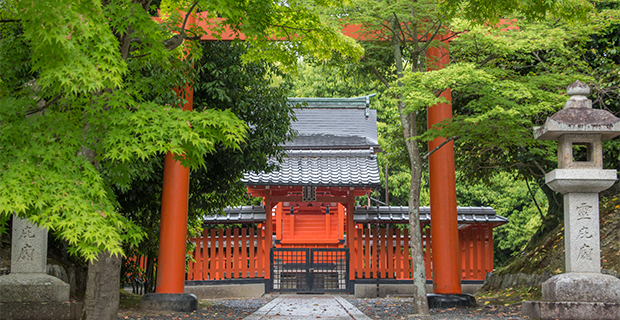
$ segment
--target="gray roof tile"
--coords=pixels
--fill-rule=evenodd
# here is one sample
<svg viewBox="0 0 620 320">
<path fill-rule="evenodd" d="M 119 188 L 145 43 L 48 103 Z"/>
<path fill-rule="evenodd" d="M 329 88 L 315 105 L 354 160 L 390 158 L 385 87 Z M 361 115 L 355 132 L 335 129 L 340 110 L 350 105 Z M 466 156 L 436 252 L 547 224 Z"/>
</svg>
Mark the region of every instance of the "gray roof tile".
<svg viewBox="0 0 620 320">
<path fill-rule="evenodd" d="M 409 208 L 405 206 L 398 207 L 394 206 L 390 207 L 386 206 L 377 206 L 375 207 L 356 207 L 354 214 L 354 221 L 358 222 L 393 223 L 408 223 L 409 219 L 408 214 Z M 497 215 L 494 209 L 487 207 L 457 207 L 457 216 L 459 224 L 482 223 L 504 224 L 510 222 L 507 218 Z M 430 222 L 430 207 L 420 207 L 420 222 Z"/>
<path fill-rule="evenodd" d="M 369 148 L 368 150 L 288 150 L 288 157 L 284 159 L 279 171 L 268 173 L 247 173 L 242 181 L 248 185 L 270 185 L 293 186 L 320 186 L 343 187 L 375 187 L 381 185 L 376 157 Z"/>
<path fill-rule="evenodd" d="M 408 223 L 408 207 L 398 206 L 362 207 L 357 206 L 354 212 L 354 221 L 358 223 Z M 245 206 L 225 209 L 226 215 L 214 216 L 204 216 L 204 223 L 253 223 L 264 222 L 266 217 L 264 206 Z M 507 218 L 497 215 L 494 209 L 487 207 L 457 207 L 457 213 L 458 223 L 462 225 L 466 224 L 483 223 L 490 223 L 498 225 L 504 224 L 510 222 Z M 424 223 L 430 223 L 430 207 L 420 207 L 420 221 Z"/>
<path fill-rule="evenodd" d="M 295 110 L 297 121 L 291 123 L 292 128 L 298 132 L 298 136 L 293 141 L 285 143 L 285 148 L 294 149 L 322 148 L 341 149 L 378 147 L 376 110 L 367 109 L 365 97 L 343 99 L 337 98 L 290 98 L 289 101 L 301 103 L 305 102 L 307 106 Z"/>
</svg>

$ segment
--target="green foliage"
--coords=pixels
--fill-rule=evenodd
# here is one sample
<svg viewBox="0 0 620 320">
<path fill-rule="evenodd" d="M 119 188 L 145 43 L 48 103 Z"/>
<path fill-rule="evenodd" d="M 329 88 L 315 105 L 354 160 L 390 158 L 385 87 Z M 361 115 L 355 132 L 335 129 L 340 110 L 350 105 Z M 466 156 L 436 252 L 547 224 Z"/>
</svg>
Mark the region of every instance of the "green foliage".
<svg viewBox="0 0 620 320">
<path fill-rule="evenodd" d="M 502 172 L 491 176 L 487 184 L 477 183 L 467 183 L 457 178 L 457 198 L 460 206 L 488 206 L 493 208 L 497 214 L 507 218 L 511 221 L 508 224 L 494 228 L 494 256 L 496 265 L 500 265 L 513 255 L 521 251 L 528 243 L 541 224 L 541 212 L 547 212 L 547 198 L 533 182 L 527 182 L 519 176 L 515 176 L 516 172 Z M 535 196 L 535 202 L 532 196 L 533 192 Z M 529 189 L 526 183 L 530 183 Z"/>
<path fill-rule="evenodd" d="M 290 68 L 294 66 L 299 58 L 303 56 L 311 56 L 321 59 L 328 59 L 334 52 L 357 59 L 364 53 L 361 47 L 352 39 L 343 35 L 340 30 L 341 26 L 338 22 L 321 16 L 320 13 L 332 6 L 342 6 L 341 2 L 326 0 L 297 0 L 284 2 L 271 0 L 256 0 L 246 1 L 226 0 L 210 1 L 202 0 L 197 2 L 199 10 L 209 13 L 205 20 L 210 23 L 207 32 L 212 32 L 215 37 L 219 38 L 225 30 L 229 30 L 232 34 L 237 36 L 242 35 L 249 44 L 248 51 L 243 57 L 245 61 L 265 61 L 282 63 L 284 67 Z M 174 22 L 177 7 L 186 8 L 190 6 L 187 1 L 162 1 L 162 13 L 171 17 Z M 201 34 L 202 30 L 190 30 L 190 33 Z"/>
<path fill-rule="evenodd" d="M 293 107 L 288 102 L 285 88 L 273 85 L 269 79 L 287 77 L 276 65 L 265 62 L 243 62 L 243 56 L 247 51 L 247 45 L 227 42 L 203 42 L 203 56 L 194 97 L 196 108 L 205 110 L 220 109 L 228 109 L 246 123 L 249 128 L 247 143 L 243 144 L 239 150 L 228 149 L 223 145 L 216 146 L 216 152 L 208 158 L 204 169 L 197 170 L 192 173 L 191 187 L 194 193 L 190 201 L 190 210 L 202 214 L 211 214 L 220 213 L 222 207 L 238 205 L 245 201 L 246 189 L 241 180 L 243 173 L 248 171 L 269 172 L 276 169 L 285 154 L 282 145 L 291 139 L 295 134 L 290 127 L 290 123 L 294 118 Z"/>
<path fill-rule="evenodd" d="M 296 97 L 351 97 L 367 95 L 379 92 L 384 90 L 377 80 L 360 71 L 363 67 L 362 63 L 351 61 L 344 61 L 335 56 L 334 59 L 326 62 L 314 60 L 300 62 L 295 79 L 291 84 L 292 87 L 290 95 Z M 375 107 L 375 101 L 373 101 L 373 107 Z"/>
<path fill-rule="evenodd" d="M 187 41 L 170 52 L 167 47 L 174 31 L 181 31 L 186 39 L 206 32 L 190 24 L 187 32 L 178 29 L 184 17 L 179 11 L 195 10 L 195 5 L 184 1 L 163 1 L 162 12 L 171 13 L 161 24 L 151 18 L 149 5 L 127 0 L 99 1 L 4 1 L 1 6 L 0 73 L 0 214 L 3 218 L 15 213 L 48 228 L 70 243 L 72 252 L 92 260 L 98 251 L 105 249 L 120 255 L 122 242 L 135 244 L 144 236 L 138 227 L 127 219 L 130 214 L 115 195 L 134 187 L 134 181 L 148 181 L 159 168 L 158 156 L 171 151 L 183 165 L 196 169 L 209 167 L 204 155 L 218 151 L 242 152 L 242 143 L 252 123 L 238 118 L 218 101 L 202 112 L 183 112 L 178 106 L 182 102 L 171 89 L 193 81 L 197 75 L 190 66 L 203 54 L 195 42 Z M 312 54 L 323 58 L 335 51 L 354 57 L 362 55 L 360 47 L 337 32 L 335 26 L 319 18 L 318 9 L 334 3 L 327 1 L 317 1 L 314 7 L 305 2 L 248 1 L 199 1 L 197 7 L 224 18 L 211 31 L 221 31 L 224 26 L 249 37 L 250 52 L 244 55 L 246 61 L 279 60 L 291 67 L 300 55 Z M 266 161 L 251 152 L 259 169 Z M 261 101 L 254 101 L 244 106 L 249 113 Z M 287 41 L 273 43 L 271 37 L 282 38 L 288 35 Z M 276 154 L 265 152 L 263 156 Z"/>
<path fill-rule="evenodd" d="M 502 17 L 516 15 L 522 16 L 529 20 L 542 20 L 550 16 L 554 16 L 572 20 L 584 19 L 588 13 L 592 10 L 593 6 L 591 2 L 586 0 L 513 0 L 447 0 L 439 2 L 443 11 L 450 16 L 462 16 L 469 20 L 479 23 L 483 23 L 488 22 L 495 23 Z"/>
</svg>

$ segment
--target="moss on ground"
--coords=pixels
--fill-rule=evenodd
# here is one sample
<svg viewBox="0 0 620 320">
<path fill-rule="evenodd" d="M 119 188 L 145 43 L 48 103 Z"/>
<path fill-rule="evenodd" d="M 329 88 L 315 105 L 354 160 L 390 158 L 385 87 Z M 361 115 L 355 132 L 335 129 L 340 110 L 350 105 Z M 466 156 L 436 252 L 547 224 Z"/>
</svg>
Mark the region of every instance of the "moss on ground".
<svg viewBox="0 0 620 320">
<path fill-rule="evenodd" d="M 540 287 L 521 287 L 511 288 L 513 287 L 502 290 L 496 290 L 476 293 L 475 295 L 478 305 L 501 305 L 505 306 L 514 305 L 519 305 L 524 301 L 541 300 L 541 292 Z"/>
<path fill-rule="evenodd" d="M 124 309 L 139 309 L 140 305 L 141 298 L 142 296 L 141 295 L 133 294 L 121 289 L 120 292 L 120 301 L 119 308 Z"/>
</svg>

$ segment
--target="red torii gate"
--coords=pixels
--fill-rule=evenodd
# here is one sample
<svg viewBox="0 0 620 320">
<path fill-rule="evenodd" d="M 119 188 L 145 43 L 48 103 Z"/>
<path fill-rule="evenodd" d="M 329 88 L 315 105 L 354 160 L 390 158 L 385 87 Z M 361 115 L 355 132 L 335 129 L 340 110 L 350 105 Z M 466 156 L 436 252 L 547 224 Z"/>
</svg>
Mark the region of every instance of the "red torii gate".
<svg viewBox="0 0 620 320">
<path fill-rule="evenodd" d="M 457 208 L 455 182 L 454 151 L 453 141 L 449 141 L 429 157 L 430 177 L 431 219 L 431 231 L 433 235 L 432 254 L 434 292 L 440 294 L 461 294 L 461 289 Z M 189 188 L 189 168 L 185 168 L 168 153 L 165 158 L 161 216 L 160 240 L 156 289 L 156 294 L 169 294 L 176 295 L 184 293 L 185 258 Z M 199 19 L 196 24 L 196 15 L 206 17 L 206 13 L 198 13 L 188 18 L 188 25 L 194 24 L 208 32 L 201 37 L 202 41 L 245 39 L 244 34 L 236 34 L 227 28 L 218 38 L 208 31 L 207 19 Z M 452 116 L 451 103 L 443 103 L 428 108 L 428 128 Z M 448 39 L 442 39 L 447 46 L 429 48 L 427 56 L 437 59 L 432 69 L 440 69 L 449 63 Z M 191 112 L 193 103 L 193 89 L 187 84 L 184 89 L 174 90 L 187 101 L 182 108 Z M 343 34 L 356 39 L 363 37 L 360 33 L 361 25 L 351 25 L 343 27 Z M 437 138 L 429 143 L 429 151 L 444 143 L 445 139 Z M 451 102 L 451 93 L 449 89 L 440 94 Z"/>
</svg>

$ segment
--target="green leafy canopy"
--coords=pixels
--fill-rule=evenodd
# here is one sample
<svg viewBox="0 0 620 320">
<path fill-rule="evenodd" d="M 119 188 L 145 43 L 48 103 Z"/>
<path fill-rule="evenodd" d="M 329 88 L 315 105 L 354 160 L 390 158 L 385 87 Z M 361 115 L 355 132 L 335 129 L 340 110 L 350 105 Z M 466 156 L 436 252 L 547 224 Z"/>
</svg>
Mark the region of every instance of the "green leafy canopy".
<svg viewBox="0 0 620 320">
<path fill-rule="evenodd" d="M 166 152 L 172 152 L 182 165 L 194 168 L 206 168 L 205 156 L 220 149 L 240 150 L 249 131 L 248 125 L 224 106 L 216 106 L 196 112 L 184 112 L 178 107 L 183 101 L 172 91 L 196 80 L 196 73 L 191 66 L 203 53 L 196 41 L 186 41 L 212 30 L 217 37 L 224 27 L 246 36 L 250 45 L 244 57 L 247 61 L 278 61 L 285 66 L 294 66 L 299 56 L 310 55 L 325 59 L 335 52 L 358 58 L 362 51 L 358 45 L 338 32 L 338 26 L 320 17 L 319 9 L 336 3 L 331 1 L 242 1 L 230 0 L 190 2 L 184 1 L 163 1 L 162 10 L 169 17 L 159 24 L 150 14 L 149 1 L 113 0 L 109 1 L 91 0 L 67 1 L 35 0 L 31 1 L 4 1 L 0 7 L 0 154 L 0 215 L 3 222 L 12 214 L 28 218 L 68 241 L 74 253 L 93 260 L 99 251 L 107 250 L 112 254 L 122 254 L 121 243 L 136 244 L 143 236 L 143 232 L 129 220 L 116 198 L 113 190 L 127 190 L 135 179 L 147 177 L 151 169 L 142 167 Z M 198 9 L 223 19 L 206 32 L 191 24 L 185 32 L 179 28 L 186 12 Z M 180 45 L 167 47 L 176 31 L 186 36 Z"/>
</svg>

